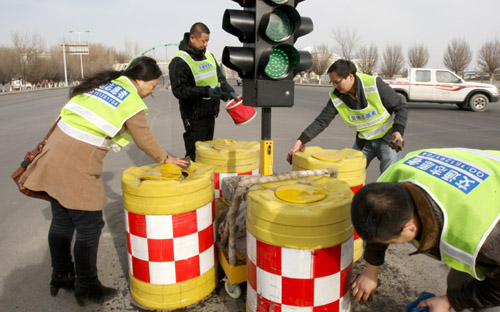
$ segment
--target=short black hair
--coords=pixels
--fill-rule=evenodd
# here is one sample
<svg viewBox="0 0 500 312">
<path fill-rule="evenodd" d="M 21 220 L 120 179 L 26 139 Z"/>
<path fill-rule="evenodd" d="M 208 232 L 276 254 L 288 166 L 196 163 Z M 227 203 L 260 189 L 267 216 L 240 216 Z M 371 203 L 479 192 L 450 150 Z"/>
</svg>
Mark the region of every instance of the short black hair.
<svg viewBox="0 0 500 312">
<path fill-rule="evenodd" d="M 399 237 L 405 224 L 412 219 L 415 213 L 415 205 L 410 193 L 402 185 L 395 183 L 370 183 L 360 189 L 355 195 L 352 201 L 351 208 L 351 217 L 353 225 L 359 236 L 366 241 L 381 240 L 388 240 Z"/>
<path fill-rule="evenodd" d="M 204 23 L 198 22 L 194 24 L 193 24 L 190 30 L 190 35 L 194 35 L 195 38 L 199 38 L 202 34 L 210 34 L 210 30 L 209 29 Z"/>
<path fill-rule="evenodd" d="M 338 75 L 344 78 L 346 78 L 351 74 L 355 75 L 357 71 L 355 64 L 352 61 L 344 59 L 339 59 L 332 64 L 327 71 L 327 75 L 335 71 Z"/>
</svg>

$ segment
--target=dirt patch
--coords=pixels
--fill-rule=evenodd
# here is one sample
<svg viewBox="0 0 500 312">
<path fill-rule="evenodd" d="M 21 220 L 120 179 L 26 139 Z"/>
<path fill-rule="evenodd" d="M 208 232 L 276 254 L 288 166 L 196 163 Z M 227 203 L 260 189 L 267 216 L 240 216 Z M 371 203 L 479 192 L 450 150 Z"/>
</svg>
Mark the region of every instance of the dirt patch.
<svg viewBox="0 0 500 312">
<path fill-rule="evenodd" d="M 390 246 L 386 254 L 385 263 L 381 269 L 379 274 L 379 278 L 381 282 L 379 287 L 367 304 L 360 304 L 353 300 L 351 306 L 353 312 L 377 311 L 392 312 L 399 312 L 404 311 L 407 304 L 416 299 L 421 292 L 425 291 L 439 295 L 445 294 L 446 288 L 446 278 L 448 271 L 448 267 L 440 262 L 424 255 L 407 256 L 414 251 L 415 247 L 409 244 L 396 245 Z M 353 277 L 357 276 L 364 268 L 367 262 L 360 260 L 354 264 L 353 271 Z"/>
</svg>

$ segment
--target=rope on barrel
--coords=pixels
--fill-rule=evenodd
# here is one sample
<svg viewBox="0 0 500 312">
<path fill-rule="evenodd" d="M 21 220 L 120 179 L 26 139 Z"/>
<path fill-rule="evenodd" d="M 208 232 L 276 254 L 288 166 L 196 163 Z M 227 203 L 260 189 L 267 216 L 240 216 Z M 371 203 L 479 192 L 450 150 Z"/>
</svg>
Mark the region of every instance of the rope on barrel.
<svg viewBox="0 0 500 312">
<path fill-rule="evenodd" d="M 237 186 L 227 214 L 223 232 L 221 236 L 219 247 L 222 248 L 228 245 L 228 256 L 230 265 L 234 265 L 236 261 L 235 236 L 236 226 L 235 222 L 238 210 L 241 203 L 242 197 L 246 189 L 253 185 L 258 184 L 296 179 L 314 176 L 329 175 L 332 177 L 338 177 L 338 168 L 324 168 L 322 169 L 317 169 L 298 171 L 294 171 L 273 176 L 250 176 L 241 178 Z"/>
</svg>

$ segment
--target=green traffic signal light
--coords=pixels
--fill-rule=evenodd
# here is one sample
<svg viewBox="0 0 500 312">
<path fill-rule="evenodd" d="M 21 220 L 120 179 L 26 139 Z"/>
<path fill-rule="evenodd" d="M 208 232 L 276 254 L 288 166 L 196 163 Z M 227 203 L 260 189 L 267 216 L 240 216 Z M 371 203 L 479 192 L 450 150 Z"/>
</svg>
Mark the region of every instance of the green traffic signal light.
<svg viewBox="0 0 500 312">
<path fill-rule="evenodd" d="M 279 4 L 284 4 L 288 2 L 288 0 L 270 0 L 274 3 Z"/>
<path fill-rule="evenodd" d="M 290 70 L 290 60 L 288 54 L 282 49 L 278 48 L 274 48 L 269 56 L 269 60 L 265 67 L 264 71 L 269 78 L 275 79 L 279 79 L 287 76 Z"/>
</svg>

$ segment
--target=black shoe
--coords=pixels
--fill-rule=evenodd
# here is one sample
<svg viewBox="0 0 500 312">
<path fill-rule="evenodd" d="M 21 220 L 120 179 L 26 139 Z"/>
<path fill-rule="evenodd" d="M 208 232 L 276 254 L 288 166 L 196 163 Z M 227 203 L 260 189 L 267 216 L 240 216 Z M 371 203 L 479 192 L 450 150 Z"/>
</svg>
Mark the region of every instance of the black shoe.
<svg viewBox="0 0 500 312">
<path fill-rule="evenodd" d="M 55 297 L 58 293 L 59 289 L 62 288 L 68 290 L 74 289 L 75 285 L 75 274 L 72 272 L 66 273 L 68 272 L 53 272 L 51 278 L 50 286 L 50 290 L 51 296 Z"/>
<path fill-rule="evenodd" d="M 117 294 L 117 290 L 113 288 L 103 286 L 98 280 L 94 285 L 87 287 L 82 287 L 77 283 L 75 286 L 75 298 L 80 306 L 84 306 L 84 298 L 98 303 L 102 303 L 116 296 Z"/>
</svg>

